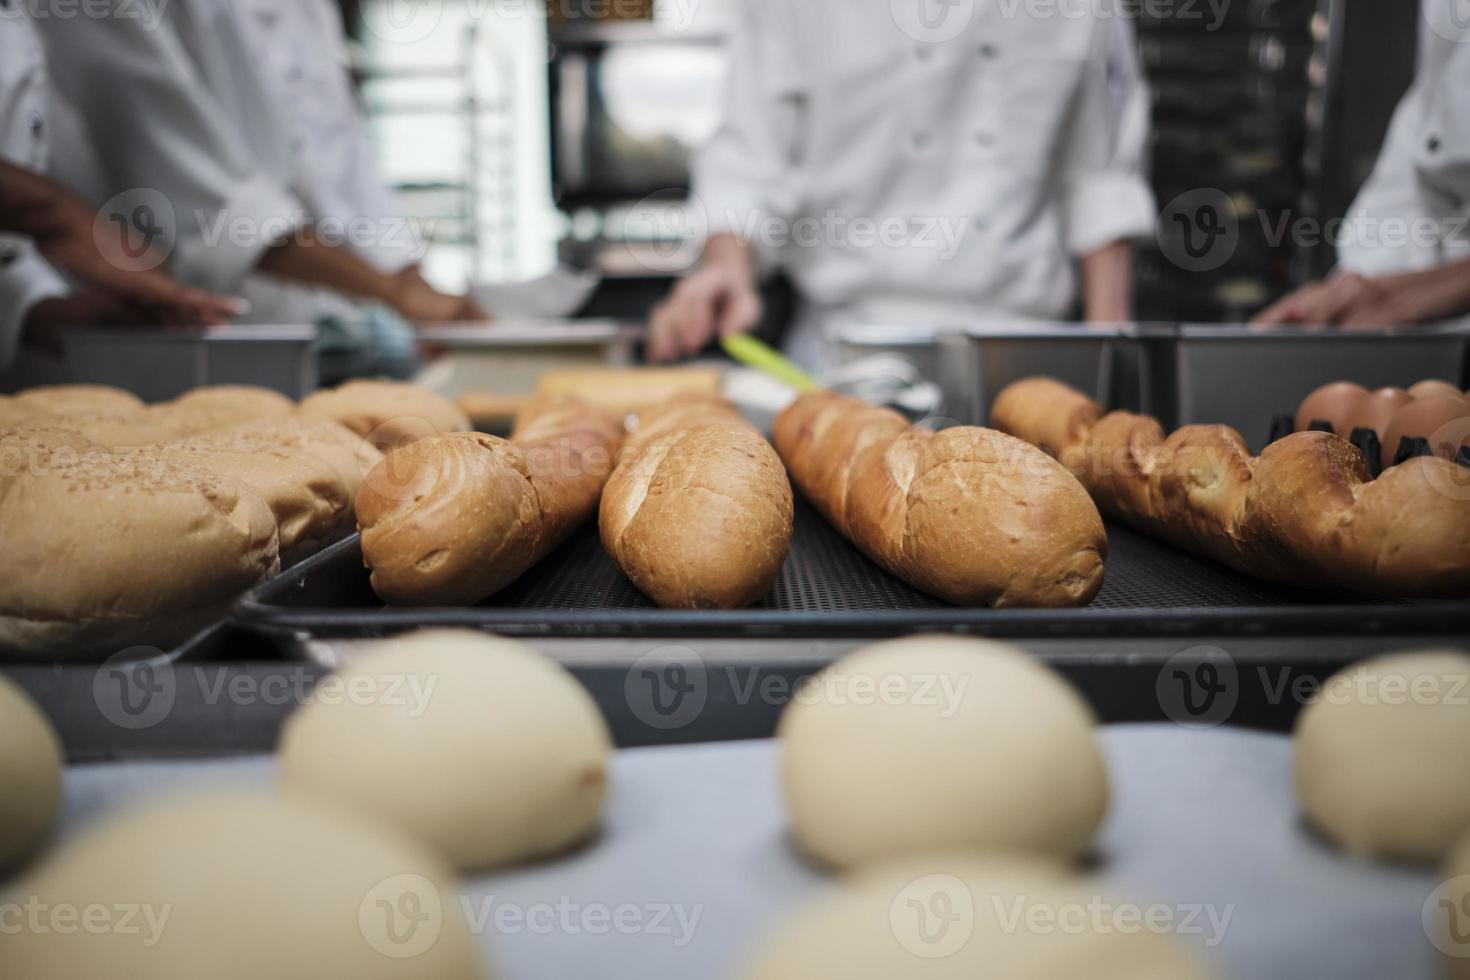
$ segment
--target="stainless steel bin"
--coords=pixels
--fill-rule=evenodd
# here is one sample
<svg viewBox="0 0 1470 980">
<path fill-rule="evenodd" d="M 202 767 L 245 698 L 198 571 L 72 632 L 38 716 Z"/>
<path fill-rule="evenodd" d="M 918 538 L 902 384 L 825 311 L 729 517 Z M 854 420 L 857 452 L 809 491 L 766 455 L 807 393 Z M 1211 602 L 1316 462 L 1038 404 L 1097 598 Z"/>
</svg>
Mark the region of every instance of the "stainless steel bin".
<svg viewBox="0 0 1470 980">
<path fill-rule="evenodd" d="M 1171 429 L 1190 424 L 1225 424 L 1237 429 L 1257 452 L 1265 446 L 1274 416 L 1294 412 L 1305 397 L 1322 384 L 1345 380 L 1371 387 L 1408 386 L 1424 379 L 1439 378 L 1464 386 L 1470 339 L 1470 324 L 1451 324 L 1366 331 L 1316 328 L 1262 328 L 1237 325 L 1185 325 L 1168 332 L 1158 332 L 1141 338 L 1145 371 L 1146 410 Z"/>
<path fill-rule="evenodd" d="M 315 328 L 308 326 L 233 326 L 199 330 L 113 329 L 68 332 L 65 342 L 66 371 L 72 381 L 110 385 L 134 392 L 146 401 L 166 401 L 200 385 L 243 384 L 271 388 L 298 400 L 318 387 Z"/>
</svg>

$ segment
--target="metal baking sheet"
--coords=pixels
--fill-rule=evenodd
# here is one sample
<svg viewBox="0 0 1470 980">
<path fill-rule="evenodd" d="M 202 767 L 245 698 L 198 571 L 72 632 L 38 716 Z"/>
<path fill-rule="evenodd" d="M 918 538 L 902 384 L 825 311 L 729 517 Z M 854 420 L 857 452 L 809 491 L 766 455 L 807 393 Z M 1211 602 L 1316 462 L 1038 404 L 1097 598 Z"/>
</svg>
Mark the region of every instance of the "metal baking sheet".
<svg viewBox="0 0 1470 980">
<path fill-rule="evenodd" d="M 1181 936 L 1226 980 L 1428 980 L 1439 975 L 1435 951 L 1422 931 L 1421 912 L 1439 878 L 1430 870 L 1356 862 L 1334 852 L 1301 826 L 1292 799 L 1289 739 L 1226 730 L 1194 731 L 1167 725 L 1106 727 L 1101 733 L 1113 790 L 1112 810 L 1097 843 L 1098 870 L 1116 901 L 1163 905 L 1175 914 Z M 619 752 L 614 761 L 602 836 L 587 848 L 558 860 L 471 879 L 460 896 L 444 896 L 485 926 L 475 929 L 491 974 L 511 980 L 563 980 L 570 977 L 640 977 L 649 980 L 728 980 L 766 937 L 827 882 L 826 876 L 803 861 L 790 844 L 777 778 L 776 746 L 762 742 Z M 64 833 L 70 834 L 117 807 L 201 787 L 270 789 L 276 776 L 271 758 L 231 761 L 74 767 L 67 773 Z M 624 933 L 587 924 L 620 908 L 645 925 Z M 551 929 L 528 929 L 530 910 L 553 910 Z M 498 907 L 520 913 L 498 921 Z"/>
<path fill-rule="evenodd" d="M 661 611 L 639 593 L 604 550 L 592 525 L 523 578 L 481 606 L 465 608 L 385 608 L 372 593 L 356 537 L 339 544 L 247 594 L 234 610 L 237 623 L 280 634 L 325 637 L 371 636 L 425 626 L 470 626 L 521 637 L 885 637 L 933 629 L 1014 638 L 1413 634 L 1470 633 L 1470 602 L 1373 602 L 1346 595 L 1295 590 L 1254 580 L 1117 524 L 1109 526 L 1110 553 L 1106 587 L 1089 608 L 1068 610 L 957 609 L 918 592 L 873 565 L 805 503 L 799 500 L 793 548 L 772 595 L 752 609 L 736 611 Z"/>
</svg>

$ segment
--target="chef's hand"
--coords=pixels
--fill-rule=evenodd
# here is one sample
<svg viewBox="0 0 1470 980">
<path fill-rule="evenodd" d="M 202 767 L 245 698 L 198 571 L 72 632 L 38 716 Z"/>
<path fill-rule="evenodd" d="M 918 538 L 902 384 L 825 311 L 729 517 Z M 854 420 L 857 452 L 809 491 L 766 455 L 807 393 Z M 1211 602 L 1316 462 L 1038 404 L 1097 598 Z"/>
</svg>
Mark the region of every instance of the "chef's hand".
<svg viewBox="0 0 1470 980">
<path fill-rule="evenodd" d="M 389 293 L 390 305 L 407 320 L 420 323 L 438 323 L 487 320 L 487 315 L 468 297 L 442 293 L 435 289 L 425 281 L 416 266 L 409 266 L 395 275 Z"/>
<path fill-rule="evenodd" d="M 1341 273 L 1328 280 L 1305 286 L 1258 314 L 1253 323 L 1260 325 L 1300 324 L 1357 327 L 1391 326 L 1429 322 L 1470 312 L 1470 259 L 1424 271 L 1378 277 L 1366 277 L 1356 273 Z"/>
<path fill-rule="evenodd" d="M 23 325 L 23 340 L 26 345 L 59 355 L 63 352 L 63 336 L 68 329 L 140 325 L 148 321 L 140 319 L 137 311 L 130 308 L 111 294 L 91 288 L 62 297 L 44 299 L 34 304 L 27 313 Z"/>
<path fill-rule="evenodd" d="M 722 235 L 712 239 L 706 248 L 701 267 L 681 280 L 666 301 L 655 307 L 651 314 L 646 348 L 649 359 L 656 362 L 668 361 L 696 354 L 716 336 L 723 337 L 751 331 L 759 325 L 763 315 L 763 304 L 757 287 L 753 257 L 748 247 L 732 236 Z"/>
<path fill-rule="evenodd" d="M 222 325 L 247 311 L 247 304 L 236 298 L 220 296 L 185 287 L 165 272 L 163 258 L 124 254 L 120 236 L 94 234 L 95 213 L 77 197 L 59 188 L 47 201 L 46 216 L 32 227 L 32 236 L 39 253 L 55 266 L 65 270 L 92 288 L 90 292 L 67 298 L 76 312 L 84 312 L 83 303 L 98 311 L 106 296 L 108 308 L 126 313 L 128 323 L 186 327 Z M 89 325 L 106 324 L 100 320 L 93 320 Z"/>
</svg>

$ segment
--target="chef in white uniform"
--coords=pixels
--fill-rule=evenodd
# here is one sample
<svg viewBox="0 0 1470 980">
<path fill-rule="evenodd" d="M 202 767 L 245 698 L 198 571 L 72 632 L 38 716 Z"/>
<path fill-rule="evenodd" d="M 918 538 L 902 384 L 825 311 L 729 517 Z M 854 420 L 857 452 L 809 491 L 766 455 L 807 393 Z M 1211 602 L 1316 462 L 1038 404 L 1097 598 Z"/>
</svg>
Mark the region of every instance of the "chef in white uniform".
<svg viewBox="0 0 1470 980">
<path fill-rule="evenodd" d="M 1339 267 L 1327 281 L 1309 284 L 1263 311 L 1255 321 L 1262 324 L 1332 324 L 1346 326 L 1378 326 L 1428 322 L 1470 314 L 1470 27 L 1455 20 L 1455 0 L 1425 0 L 1417 77 L 1395 112 L 1376 166 L 1347 214 L 1338 246 Z"/>
<path fill-rule="evenodd" d="M 1127 320 L 1132 314 L 1132 241 L 1152 233 L 1157 212 L 1142 169 L 1148 129 L 1148 95 L 1137 66 L 1132 27 L 1122 18 L 1079 8 L 1044 18 L 988 0 L 902 0 L 873 4 L 839 0 L 745 0 L 731 46 L 733 58 L 723 127 L 698 156 L 694 171 L 695 220 L 709 222 L 703 263 L 653 312 L 649 350 L 656 360 L 694 353 L 712 337 L 751 329 L 762 315 L 755 282 L 762 266 L 780 265 L 794 280 L 803 302 L 787 351 L 808 367 L 821 368 L 832 361 L 831 325 L 852 320 L 940 326 L 996 321 L 1069 319 L 1080 299 L 1088 320 Z"/>
<path fill-rule="evenodd" d="M 94 184 L 124 198 L 124 211 L 134 208 L 134 196 L 173 216 L 160 227 L 181 278 L 209 289 L 239 292 L 252 302 L 254 322 L 332 322 L 351 331 L 361 320 L 364 304 L 384 303 L 409 320 L 434 321 L 460 318 L 473 311 L 464 298 L 438 293 L 422 281 L 414 267 L 416 242 L 406 239 L 390 259 L 396 239 L 381 239 L 382 221 L 365 240 L 350 235 L 342 248 L 342 231 L 391 208 L 382 189 L 368 202 L 356 196 L 369 179 L 359 127 L 339 56 L 342 46 L 339 22 L 332 42 L 323 36 L 334 24 L 323 19 L 324 0 L 272 5 L 226 0 L 179 0 L 151 9 L 155 24 L 122 0 L 94 0 L 107 3 L 109 15 L 39 21 L 60 90 L 76 105 L 103 157 L 105 173 Z M 274 47 L 291 36 L 287 65 Z"/>
<path fill-rule="evenodd" d="M 41 43 L 21 0 L 0 0 L 0 159 L 7 165 L 0 170 L 0 202 L 16 213 L 0 213 L 0 226 L 28 234 L 0 234 L 0 390 L 65 379 L 64 368 L 51 350 L 60 330 L 71 327 L 143 322 L 180 323 L 217 323 L 226 321 L 240 308 L 233 301 L 184 290 L 158 270 L 129 270 L 123 256 L 109 255 L 93 236 L 93 211 L 67 190 L 44 178 L 49 159 L 53 102 Z M 82 285 L 76 286 L 47 260 L 29 234 L 45 234 L 47 253 L 63 261 Z"/>
</svg>

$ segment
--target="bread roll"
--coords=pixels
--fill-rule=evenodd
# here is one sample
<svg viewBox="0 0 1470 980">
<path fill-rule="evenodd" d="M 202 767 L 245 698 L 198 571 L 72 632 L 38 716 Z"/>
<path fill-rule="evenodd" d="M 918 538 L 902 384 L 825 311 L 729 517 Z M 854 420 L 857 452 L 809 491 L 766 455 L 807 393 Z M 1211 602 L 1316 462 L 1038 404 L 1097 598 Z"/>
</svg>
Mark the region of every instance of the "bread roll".
<svg viewBox="0 0 1470 980">
<path fill-rule="evenodd" d="M 878 564 L 916 588 L 961 606 L 1028 607 L 1068 607 L 1088 604 L 1102 587 L 1107 541 L 1101 517 L 1084 489 L 1065 468 L 1033 447 L 989 429 L 955 428 L 937 432 L 911 426 L 898 414 L 827 392 L 804 395 L 776 419 L 775 444 L 798 486 L 832 524 Z"/>
<path fill-rule="evenodd" d="M 5 957 L 0 967 L 6 977 L 132 980 L 480 980 L 483 976 L 474 939 L 464 918 L 457 882 L 441 860 L 411 841 L 355 814 L 257 795 L 219 794 L 154 804 L 109 817 L 60 849 L 50 861 L 18 884 L 19 892 L 44 908 L 79 912 L 81 924 L 94 923 L 93 910 L 104 911 L 103 927 L 23 929 L 3 938 Z"/>
<path fill-rule="evenodd" d="M 66 429 L 84 436 L 95 444 L 114 450 L 135 449 L 141 447 L 157 445 L 185 437 L 189 429 L 170 407 L 157 406 L 128 412 L 93 412 L 78 410 L 59 416 L 41 417 L 21 422 L 17 427 L 22 430 L 31 428 Z"/>
<path fill-rule="evenodd" d="M 539 402 L 524 415 L 511 442 L 479 433 L 454 434 L 421 440 L 391 452 L 367 477 L 355 501 L 365 563 L 372 572 L 372 587 L 385 602 L 398 605 L 464 605 L 478 603 L 513 582 L 541 560 L 594 512 L 622 436 L 621 424 L 570 398 Z"/>
<path fill-rule="evenodd" d="M 1298 802 L 1305 817 L 1317 829 L 1356 857 L 1441 862 L 1470 827 L 1470 781 L 1465 778 L 1466 759 L 1470 757 L 1470 655 L 1434 652 L 1384 657 L 1349 669 L 1331 678 L 1298 718 L 1295 735 L 1295 778 Z"/>
<path fill-rule="evenodd" d="M 384 455 L 371 442 L 335 422 L 294 416 L 260 422 L 242 423 L 219 431 L 218 435 L 242 444 L 270 449 L 283 449 L 310 455 L 330 466 L 346 488 L 350 500 L 354 499 L 368 473 L 382 461 Z"/>
<path fill-rule="evenodd" d="M 590 368 L 549 371 L 540 377 L 536 390 L 539 395 L 574 395 L 598 407 L 621 416 L 635 415 L 657 407 L 677 396 L 693 394 L 719 398 L 722 386 L 722 374 L 718 369 L 695 367 Z"/>
<path fill-rule="evenodd" d="M 844 658 L 811 679 L 781 717 L 782 782 L 794 836 L 806 853 L 831 866 L 849 868 L 906 855 L 966 849 L 1070 860 L 1086 852 L 1108 808 L 1108 779 L 1090 708 L 1066 682 L 1020 649 L 989 641 L 941 636 L 923 636 L 876 644 Z"/>
<path fill-rule="evenodd" d="M 472 428 L 469 420 L 457 406 L 437 393 L 415 385 L 386 381 L 352 381 L 338 388 L 315 393 L 301 402 L 298 412 L 305 417 L 333 421 L 370 440 L 380 451 L 386 453 L 417 440 L 437 435 L 468 431 Z"/>
<path fill-rule="evenodd" d="M 1166 438 L 1156 420 L 1121 412 L 1107 414 L 1079 435 L 1059 437 L 1038 406 L 1059 403 L 1054 382 L 1030 378 L 1005 390 L 991 413 L 996 425 L 1057 455 L 1079 478 L 1106 514 L 1257 577 L 1311 587 L 1335 587 L 1385 597 L 1470 596 L 1470 471 L 1440 458 L 1413 458 L 1372 480 L 1361 452 L 1344 438 L 1325 432 L 1298 432 L 1272 445 L 1258 458 L 1251 458 L 1239 434 L 1224 426 L 1190 426 Z"/>
<path fill-rule="evenodd" d="M 703 395 L 685 395 L 643 414 L 603 495 L 599 519 L 603 545 L 637 587 L 663 608 L 734 609 L 750 605 L 770 593 L 788 554 L 793 530 L 794 504 L 790 485 L 776 452 L 729 402 Z"/>
<path fill-rule="evenodd" d="M 1182 939 L 1141 920 L 1148 906 L 1120 897 L 1094 879 L 1069 879 L 1048 865 L 1003 861 L 987 855 L 963 854 L 904 861 L 863 871 L 835 883 L 783 921 L 779 931 L 738 975 L 743 980 L 993 980 L 1205 980 L 1213 976 Z"/>
<path fill-rule="evenodd" d="M 0 549 L 13 573 L 0 577 L 0 654 L 44 658 L 83 658 L 109 655 L 136 645 L 171 647 L 222 615 L 230 600 L 280 569 L 276 520 L 260 497 L 243 484 L 178 461 L 108 453 L 51 450 L 33 453 L 34 464 L 17 473 L 0 473 Z M 9 440 L 28 438 L 23 433 L 0 435 L 0 456 Z"/>
<path fill-rule="evenodd" d="M 321 800 L 376 819 L 414 839 L 466 873 L 551 856 L 595 834 L 607 788 L 612 739 L 593 699 L 567 671 L 526 645 L 469 631 L 427 631 L 376 643 L 321 687 L 323 693 L 290 718 L 281 740 L 280 757 L 283 786 L 289 795 Z M 367 696 L 335 697 L 330 691 L 365 691 Z"/>
<path fill-rule="evenodd" d="M 17 405 L 50 414 L 97 413 L 117 414 L 140 410 L 145 407 L 143 401 L 131 393 L 120 389 L 101 385 L 74 384 L 36 387 L 18 393 L 14 398 Z"/>
<path fill-rule="evenodd" d="M 64 757 L 59 739 L 52 725 L 29 695 L 4 676 L 0 676 L 0 785 L 6 788 L 0 795 L 0 873 L 6 872 L 28 857 L 51 832 L 61 805 Z"/>
<path fill-rule="evenodd" d="M 296 405 L 291 399 L 273 390 L 256 386 L 222 385 L 195 389 L 179 397 L 172 404 L 183 412 L 197 428 L 198 432 L 214 431 L 242 423 L 258 423 L 268 420 L 285 418 L 296 413 Z"/>
<path fill-rule="evenodd" d="M 176 442 L 143 453 L 156 454 L 233 479 L 253 489 L 271 509 L 278 526 L 282 565 L 291 565 L 350 533 L 353 527 L 352 495 L 338 470 L 327 459 L 307 449 L 286 447 L 279 441 L 257 436 L 213 434 Z"/>
<path fill-rule="evenodd" d="M 1470 911 L 1470 827 L 1465 833 L 1443 868 L 1443 882 L 1425 903 L 1425 927 L 1432 943 L 1444 956 L 1446 975 L 1452 980 L 1470 980 L 1470 934 L 1464 925 L 1465 917 Z"/>
</svg>

